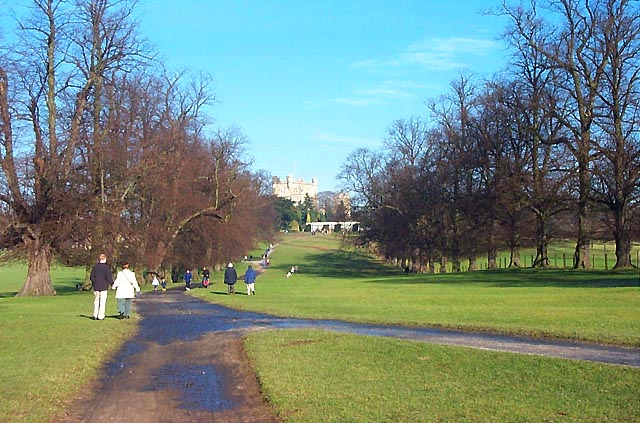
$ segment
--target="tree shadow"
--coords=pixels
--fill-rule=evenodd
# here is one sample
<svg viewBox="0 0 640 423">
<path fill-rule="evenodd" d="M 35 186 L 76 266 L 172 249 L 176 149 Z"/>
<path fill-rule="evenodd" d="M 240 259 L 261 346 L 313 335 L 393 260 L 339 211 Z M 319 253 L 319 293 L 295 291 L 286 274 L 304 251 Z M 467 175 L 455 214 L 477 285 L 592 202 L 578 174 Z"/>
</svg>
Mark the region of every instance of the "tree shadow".
<svg viewBox="0 0 640 423">
<path fill-rule="evenodd" d="M 368 256 L 358 252 L 340 250 L 336 251 L 329 251 L 318 254 L 318 253 L 309 254 L 303 257 L 301 261 L 305 264 L 299 268 L 299 273 L 324 278 L 346 277 L 351 278 L 367 278 L 373 275 L 384 276 L 393 276 L 398 274 L 398 271 L 387 266 L 382 262 L 373 260 Z M 288 263 L 290 264 L 271 266 L 285 272 L 289 271 L 290 267 L 297 263 Z"/>
<path fill-rule="evenodd" d="M 397 271 L 393 277 L 368 280 L 367 283 L 394 283 L 411 285 L 418 284 L 462 284 L 491 287 L 506 288 L 547 287 L 568 288 L 607 288 L 640 287 L 640 276 L 636 270 L 613 271 L 609 270 L 576 270 L 554 269 L 536 269 L 526 268 L 520 269 L 484 270 L 471 272 L 440 274 L 412 274 L 399 276 Z"/>
</svg>

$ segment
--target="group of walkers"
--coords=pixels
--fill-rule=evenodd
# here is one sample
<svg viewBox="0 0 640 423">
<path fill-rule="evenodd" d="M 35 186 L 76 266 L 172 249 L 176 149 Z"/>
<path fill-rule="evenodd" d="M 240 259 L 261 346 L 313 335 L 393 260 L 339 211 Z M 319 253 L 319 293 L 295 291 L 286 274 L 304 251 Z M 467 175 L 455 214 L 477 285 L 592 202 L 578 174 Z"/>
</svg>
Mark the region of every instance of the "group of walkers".
<svg viewBox="0 0 640 423">
<path fill-rule="evenodd" d="M 206 266 L 204 266 L 202 272 L 202 277 L 201 286 L 207 289 L 210 284 L 210 272 Z M 191 285 L 193 281 L 193 274 L 190 269 L 186 269 L 184 276 L 185 284 L 185 290 L 191 290 Z"/>
<path fill-rule="evenodd" d="M 114 282 L 111 268 L 106 264 L 107 258 L 105 254 L 100 254 L 99 258 L 99 262 L 94 265 L 90 274 L 90 278 L 94 292 L 94 301 L 93 320 L 103 320 L 105 317 L 106 305 L 109 287 L 116 291 L 115 296 L 117 302 L 118 314 L 118 318 L 122 319 L 126 318 L 130 318 L 133 300 L 136 294 L 141 290 L 136 278 L 135 273 L 129 269 L 129 262 L 122 263 L 122 268 L 117 274 Z"/>
<path fill-rule="evenodd" d="M 239 277 L 233 263 L 229 261 L 224 273 L 223 281 L 228 287 L 228 294 L 235 294 L 235 285 Z M 243 277 L 245 283 L 247 287 L 247 295 L 255 295 L 255 281 L 257 277 L 257 272 L 253 269 L 252 265 L 248 265 L 247 271 Z M 210 272 L 205 265 L 202 272 L 202 279 L 201 286 L 206 289 L 210 284 Z M 190 290 L 192 286 L 193 274 L 190 269 L 186 269 L 184 277 L 185 283 L 185 290 Z"/>
<path fill-rule="evenodd" d="M 117 302 L 118 318 L 122 319 L 130 318 L 133 300 L 141 289 L 134 272 L 129 269 L 129 262 L 124 262 L 114 281 L 113 275 L 105 254 L 100 254 L 98 263 L 93 266 L 90 275 L 94 296 L 94 307 L 92 319 L 97 320 L 103 320 L 105 316 L 108 293 L 110 288 L 116 291 L 115 296 Z M 235 285 L 238 279 L 237 273 L 233 263 L 229 262 L 224 273 L 224 282 L 228 287 L 228 294 L 235 294 Z M 258 272 L 249 264 L 243 278 L 246 285 L 248 296 L 255 295 L 255 283 Z M 202 272 L 202 287 L 207 288 L 210 284 L 210 272 L 205 265 Z M 156 274 L 151 282 L 155 292 L 159 285 L 166 291 L 166 283 L 163 276 L 159 281 Z M 187 268 L 184 277 L 186 290 L 190 290 L 193 279 L 193 273 Z"/>
<path fill-rule="evenodd" d="M 234 267 L 233 263 L 229 262 L 225 270 L 224 275 L 224 282 L 228 287 L 228 294 L 235 294 L 235 285 L 238 279 L 238 276 L 235 268 Z M 247 296 L 255 295 L 255 283 L 257 276 L 257 272 L 253 269 L 252 265 L 248 265 L 247 269 L 244 276 L 244 281 L 246 285 L 247 291 Z"/>
</svg>

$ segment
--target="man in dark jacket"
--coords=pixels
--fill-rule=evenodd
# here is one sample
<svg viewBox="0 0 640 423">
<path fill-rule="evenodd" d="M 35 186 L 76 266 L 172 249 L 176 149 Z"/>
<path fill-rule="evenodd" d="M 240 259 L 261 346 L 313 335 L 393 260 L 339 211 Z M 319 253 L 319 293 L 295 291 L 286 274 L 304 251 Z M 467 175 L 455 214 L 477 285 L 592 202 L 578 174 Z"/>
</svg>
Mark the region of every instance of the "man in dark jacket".
<svg viewBox="0 0 640 423">
<path fill-rule="evenodd" d="M 90 274 L 90 278 L 94 292 L 94 303 L 93 320 L 103 320 L 105 317 L 106 304 L 108 291 L 113 282 L 113 276 L 110 268 L 106 263 L 106 254 L 100 254 L 99 258 L 99 262 L 94 265 Z"/>
<path fill-rule="evenodd" d="M 225 270 L 224 277 L 224 283 L 228 285 L 228 293 L 231 294 L 235 294 L 235 284 L 237 280 L 237 273 L 233 265 L 234 264 L 230 262 Z"/>
</svg>

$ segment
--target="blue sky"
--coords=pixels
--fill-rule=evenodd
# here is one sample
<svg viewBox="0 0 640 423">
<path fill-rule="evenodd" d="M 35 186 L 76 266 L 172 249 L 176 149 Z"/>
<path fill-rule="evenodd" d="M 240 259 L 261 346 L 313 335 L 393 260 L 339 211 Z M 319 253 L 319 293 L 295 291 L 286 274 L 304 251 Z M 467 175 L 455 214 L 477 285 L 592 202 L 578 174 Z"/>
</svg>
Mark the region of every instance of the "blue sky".
<svg viewBox="0 0 640 423">
<path fill-rule="evenodd" d="M 207 111 L 215 120 L 213 128 L 238 126 L 250 140 L 247 152 L 255 170 L 262 169 L 282 178 L 289 174 L 308 180 L 317 176 L 320 191 L 338 189 L 336 177 L 347 156 L 357 148 L 379 149 L 389 124 L 394 120 L 426 115 L 425 100 L 447 93 L 450 82 L 464 70 L 487 77 L 505 66 L 504 45 L 498 38 L 506 22 L 503 18 L 478 14 L 479 10 L 495 7 L 502 0 L 313 0 L 142 0 L 138 12 L 141 32 L 157 49 L 170 69 L 209 73 L 215 79 L 217 103 Z M 29 2 L 20 0 L 12 4 Z"/>
</svg>

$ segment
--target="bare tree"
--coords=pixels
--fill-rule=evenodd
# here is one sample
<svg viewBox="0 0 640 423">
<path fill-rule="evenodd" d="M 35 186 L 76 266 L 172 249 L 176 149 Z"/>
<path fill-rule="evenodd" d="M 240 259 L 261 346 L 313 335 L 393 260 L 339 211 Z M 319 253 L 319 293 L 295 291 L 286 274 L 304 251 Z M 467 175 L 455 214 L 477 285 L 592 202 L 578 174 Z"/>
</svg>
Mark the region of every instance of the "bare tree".
<svg viewBox="0 0 640 423">
<path fill-rule="evenodd" d="M 70 12 L 63 1 L 37 0 L 33 2 L 32 15 L 20 24 L 20 45 L 13 48 L 14 60 L 0 64 L 0 115 L 2 131 L 0 162 L 5 183 L 0 194 L 0 200 L 6 205 L 10 221 L 4 232 L 9 235 L 12 246 L 24 251 L 27 257 L 28 271 L 25 283 L 18 296 L 55 294 L 50 277 L 50 264 L 57 245 L 68 231 L 68 222 L 76 220 L 79 214 L 68 205 L 74 203 L 75 192 L 70 187 L 79 123 L 84 112 L 84 94 L 87 88 L 87 83 L 77 93 L 75 107 L 69 112 L 70 120 L 62 123 L 57 104 L 65 93 L 72 90 L 66 82 L 71 71 L 63 64 L 64 53 L 69 46 L 64 18 Z M 59 136 L 64 127 L 72 129 L 71 133 Z"/>
<path fill-rule="evenodd" d="M 611 1 L 602 6 L 602 17 L 599 21 L 607 63 L 602 88 L 599 92 L 595 121 L 598 140 L 596 147 L 594 192 L 596 200 L 606 205 L 611 212 L 613 219 L 612 231 L 616 246 L 616 263 L 614 268 L 631 268 L 631 234 L 630 219 L 633 207 L 637 208 L 640 196 L 640 8 L 636 3 L 628 1 Z"/>
<path fill-rule="evenodd" d="M 591 164 L 594 150 L 593 127 L 596 116 L 599 93 L 605 81 L 609 58 L 607 54 L 606 23 L 612 17 L 606 12 L 607 4 L 614 4 L 618 1 L 547 0 L 542 2 L 544 9 L 533 1 L 529 9 L 504 7 L 505 11 L 512 19 L 515 32 L 532 49 L 544 56 L 550 68 L 554 69 L 555 84 L 559 91 L 564 91 L 565 95 L 558 97 L 556 101 L 565 101 L 564 105 L 551 110 L 571 134 L 565 142 L 575 158 L 579 185 L 577 214 L 578 224 L 578 236 L 574 258 L 574 268 L 587 268 L 591 266 L 590 253 L 591 232 L 589 214 L 591 195 Z M 553 17 L 555 24 L 549 19 L 545 20 L 538 17 L 542 10 Z M 543 28 L 544 34 L 537 30 Z"/>
<path fill-rule="evenodd" d="M 451 92 L 436 101 L 432 101 L 429 105 L 430 112 L 438 127 L 437 133 L 441 136 L 438 147 L 440 161 L 438 165 L 438 172 L 441 176 L 443 200 L 446 204 L 445 210 L 448 227 L 446 233 L 446 253 L 443 250 L 441 268 L 443 268 L 447 256 L 451 258 L 453 272 L 461 271 L 460 262 L 463 252 L 463 247 L 468 244 L 463 240 L 470 233 L 465 226 L 465 212 L 477 212 L 479 208 L 463 209 L 465 195 L 469 196 L 475 187 L 473 167 L 473 141 L 470 131 L 471 118 L 474 111 L 477 86 L 472 76 L 464 73 L 450 83 Z M 490 229 L 486 235 L 488 241 L 489 262 L 495 262 L 490 258 L 495 256 L 497 250 L 493 241 L 495 236 Z"/>
</svg>

